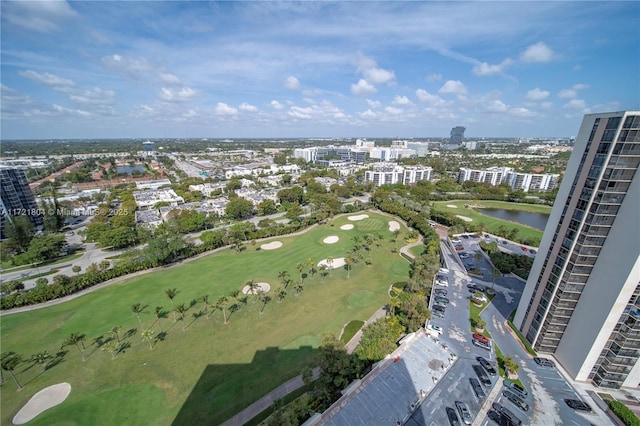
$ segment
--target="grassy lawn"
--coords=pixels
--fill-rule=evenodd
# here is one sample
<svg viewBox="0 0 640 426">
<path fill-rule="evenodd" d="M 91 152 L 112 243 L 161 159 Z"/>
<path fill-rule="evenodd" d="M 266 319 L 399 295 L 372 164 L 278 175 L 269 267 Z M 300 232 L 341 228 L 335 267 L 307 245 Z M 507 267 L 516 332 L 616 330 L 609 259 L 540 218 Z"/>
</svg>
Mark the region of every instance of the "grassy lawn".
<svg viewBox="0 0 640 426">
<path fill-rule="evenodd" d="M 351 339 L 363 326 L 365 322 L 361 320 L 352 320 L 346 325 L 341 338 L 341 342 L 346 345 Z"/>
<path fill-rule="evenodd" d="M 473 201 L 467 200 L 455 200 L 451 201 L 435 202 L 433 203 L 438 209 L 470 218 L 476 224 L 484 224 L 487 232 L 492 233 L 496 233 L 498 228 L 502 225 L 509 229 L 514 228 L 518 229 L 518 236 L 532 239 L 541 240 L 543 233 L 541 230 L 514 222 L 499 219 L 479 213 L 478 211 L 464 207 Z M 547 206 L 543 206 L 495 201 L 486 201 L 482 200 L 477 203 L 484 207 L 503 208 L 507 209 L 547 213 L 550 213 L 551 208 Z M 447 205 L 456 206 L 455 209 Z"/>
<path fill-rule="evenodd" d="M 44 349 L 55 355 L 68 335 L 75 332 L 86 335 L 87 359 L 84 363 L 76 346 L 65 346 L 60 362 L 46 371 L 40 365 L 22 364 L 15 372 L 25 388 L 18 393 L 10 377 L 0 389 L 0 423 L 8 425 L 17 411 L 31 396 L 44 387 L 65 381 L 71 384 L 72 392 L 64 403 L 38 416 L 30 425 L 126 424 L 130 425 L 219 424 L 288 379 L 299 374 L 305 365 L 314 365 L 313 356 L 323 333 L 338 334 L 343 325 L 354 318 L 367 318 L 388 300 L 387 290 L 392 283 L 407 280 L 409 263 L 391 252 L 393 234 L 387 230 L 389 218 L 369 213 L 370 218 L 356 223 L 352 231 L 339 230 L 342 224 L 349 223 L 345 215 L 300 236 L 274 238 L 284 244 L 277 250 L 258 250 L 259 246 L 248 245 L 246 251 L 240 254 L 228 249 L 179 266 L 140 276 L 102 289 L 63 304 L 25 313 L 2 316 L 0 324 L 0 343 L 3 351 L 14 351 L 27 357 Z M 156 322 L 154 310 L 159 305 L 169 312 L 171 304 L 165 293 L 166 288 L 178 288 L 174 304 L 190 304 L 207 293 L 214 304 L 220 296 L 226 296 L 251 280 L 270 283 L 272 300 L 260 315 L 262 305 L 251 297 L 240 311 L 230 314 L 229 323 L 224 326 L 221 311 L 217 311 L 208 319 L 197 315 L 205 306 L 198 302 L 186 313 L 186 332 L 181 321 L 174 323 L 172 313 Z M 278 303 L 275 289 L 281 286 L 277 273 L 286 269 L 293 280 L 301 278 L 295 265 L 310 258 L 317 262 L 327 257 L 342 258 L 353 245 L 351 237 L 369 233 L 383 235 L 380 247 L 372 244 L 371 267 L 361 262 L 353 265 L 348 279 L 346 269 L 336 269 L 323 280 L 319 274 L 306 277 L 303 291 L 297 296 L 291 286 L 284 300 Z M 153 350 L 141 338 L 138 321 L 130 308 L 136 302 L 147 306 L 141 317 L 143 327 L 166 332 L 164 339 L 155 342 Z M 127 346 L 114 358 L 93 340 L 99 337 L 109 339 L 109 330 L 115 326 L 123 326 L 120 338 Z M 337 244 L 323 244 L 323 238 L 334 235 L 341 237 Z M 404 227 L 399 238 L 407 237 Z"/>
</svg>

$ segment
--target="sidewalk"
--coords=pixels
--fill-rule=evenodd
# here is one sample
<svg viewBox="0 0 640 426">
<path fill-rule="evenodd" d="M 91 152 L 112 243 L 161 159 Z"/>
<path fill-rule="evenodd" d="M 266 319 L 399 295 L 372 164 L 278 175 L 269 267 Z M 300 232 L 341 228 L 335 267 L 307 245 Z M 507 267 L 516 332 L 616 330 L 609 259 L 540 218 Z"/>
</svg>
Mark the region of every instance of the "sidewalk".
<svg viewBox="0 0 640 426">
<path fill-rule="evenodd" d="M 346 350 L 348 354 L 352 354 L 356 348 L 360 341 L 362 337 L 362 331 L 365 326 L 369 324 L 374 322 L 380 318 L 384 317 L 387 314 L 388 310 L 387 306 L 383 306 L 373 314 L 355 334 L 345 346 Z"/>
<path fill-rule="evenodd" d="M 222 424 L 222 426 L 240 426 L 246 423 L 271 406 L 275 400 L 282 398 L 292 392 L 304 386 L 301 375 L 298 375 L 279 386 Z M 317 379 L 320 374 L 320 367 L 313 368 L 313 380 Z"/>
</svg>

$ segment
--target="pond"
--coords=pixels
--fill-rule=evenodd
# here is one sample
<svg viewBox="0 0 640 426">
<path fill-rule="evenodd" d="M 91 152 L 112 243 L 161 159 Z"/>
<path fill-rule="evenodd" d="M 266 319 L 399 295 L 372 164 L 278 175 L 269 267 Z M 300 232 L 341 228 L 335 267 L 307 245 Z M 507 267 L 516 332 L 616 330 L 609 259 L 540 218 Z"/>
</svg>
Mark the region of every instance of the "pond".
<svg viewBox="0 0 640 426">
<path fill-rule="evenodd" d="M 120 174 L 126 174 L 130 176 L 131 176 L 134 171 L 138 171 L 142 174 L 144 174 L 146 170 L 144 166 L 142 165 L 135 165 L 133 166 L 118 166 L 117 169 L 117 173 Z"/>
<path fill-rule="evenodd" d="M 483 208 L 478 210 L 480 213 L 499 219 L 516 222 L 521 224 L 530 226 L 544 231 L 547 222 L 550 214 L 523 211 L 494 208 Z"/>
</svg>

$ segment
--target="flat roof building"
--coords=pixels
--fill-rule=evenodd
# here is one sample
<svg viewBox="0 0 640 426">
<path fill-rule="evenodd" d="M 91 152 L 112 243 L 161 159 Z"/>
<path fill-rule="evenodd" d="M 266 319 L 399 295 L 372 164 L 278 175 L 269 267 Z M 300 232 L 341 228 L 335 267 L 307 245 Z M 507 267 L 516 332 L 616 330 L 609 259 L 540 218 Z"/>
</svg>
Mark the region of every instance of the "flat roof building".
<svg viewBox="0 0 640 426">
<path fill-rule="evenodd" d="M 591 381 L 598 386 L 614 388 L 627 387 L 638 388 L 640 383 L 640 175 L 640 110 L 585 115 L 538 251 L 513 322 L 537 352 L 551 353 L 575 381 Z"/>
</svg>

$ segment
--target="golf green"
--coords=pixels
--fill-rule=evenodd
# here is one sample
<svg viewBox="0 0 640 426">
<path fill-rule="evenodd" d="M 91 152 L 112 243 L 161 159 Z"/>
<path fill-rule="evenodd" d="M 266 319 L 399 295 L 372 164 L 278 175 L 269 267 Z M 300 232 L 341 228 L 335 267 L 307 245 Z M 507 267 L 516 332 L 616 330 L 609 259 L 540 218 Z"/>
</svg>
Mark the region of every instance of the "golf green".
<svg viewBox="0 0 640 426">
<path fill-rule="evenodd" d="M 282 248 L 261 251 L 260 244 L 249 244 L 243 253 L 225 249 L 198 259 L 122 281 L 60 305 L 1 317 L 0 336 L 2 351 L 14 351 L 26 357 L 45 350 L 53 355 L 60 354 L 50 369 L 31 362 L 22 363 L 14 372 L 25 389 L 18 391 L 6 371 L 1 391 L 1 422 L 6 425 L 32 395 L 44 387 L 61 382 L 72 384 L 71 394 L 64 403 L 43 413 L 29 423 L 35 425 L 138 424 L 219 424 L 290 378 L 299 374 L 305 365 L 314 365 L 314 356 L 323 333 L 339 334 L 342 326 L 352 320 L 365 320 L 388 301 L 387 291 L 391 283 L 408 279 L 409 263 L 396 253 L 407 233 L 403 226 L 396 242 L 388 227 L 391 217 L 368 212 L 369 219 L 350 221 L 347 215 L 334 218 L 330 223 L 314 227 L 301 235 L 275 238 L 268 241 L 282 241 Z M 350 270 L 340 266 L 325 275 L 316 267 L 313 272 L 309 266 L 327 258 L 341 259 L 353 248 L 355 235 L 362 246 L 366 234 L 383 238 L 361 249 L 362 259 L 352 264 Z M 248 280 L 270 283 L 269 301 L 248 295 L 245 304 L 231 297 L 232 290 L 240 290 Z M 187 309 L 184 321 L 174 322 L 171 302 L 164 291 L 170 288 L 178 289 L 173 304 L 184 304 Z M 81 357 L 82 346 L 60 346 L 71 333 L 85 334 L 85 362 Z M 287 271 L 291 281 L 282 300 L 278 296 L 281 271 Z M 206 294 L 212 304 L 226 296 L 225 309 L 212 311 L 200 301 Z M 153 350 L 141 335 L 141 328 L 154 331 Z M 110 330 L 119 325 L 119 352 L 109 351 L 117 338 Z M 139 321 L 131 308 L 136 302 L 146 307 Z M 329 236 L 339 236 L 336 243 L 326 244 L 322 241 Z M 353 230 L 341 230 L 340 226 L 349 223 L 355 225 Z M 155 314 L 156 306 L 166 313 L 158 319 Z M 305 286 L 297 291 L 295 283 L 302 280 Z M 232 312 L 234 302 L 241 310 Z M 223 315 L 229 318 L 225 325 Z"/>
</svg>

